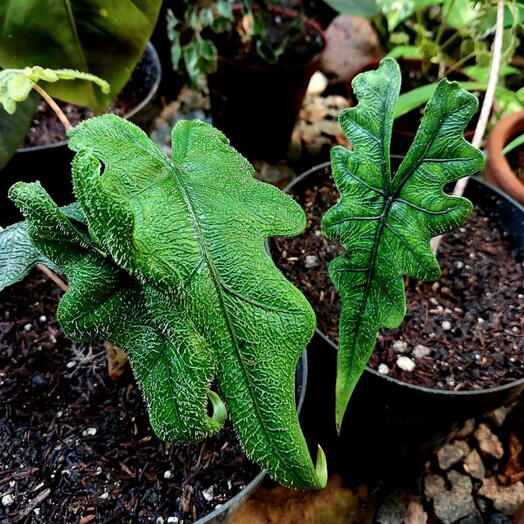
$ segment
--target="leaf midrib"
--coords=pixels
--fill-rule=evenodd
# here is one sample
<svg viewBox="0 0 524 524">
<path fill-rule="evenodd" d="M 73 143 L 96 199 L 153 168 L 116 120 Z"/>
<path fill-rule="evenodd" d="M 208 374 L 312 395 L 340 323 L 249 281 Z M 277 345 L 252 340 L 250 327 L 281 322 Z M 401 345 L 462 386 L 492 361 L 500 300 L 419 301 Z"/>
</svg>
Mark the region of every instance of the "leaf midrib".
<svg viewBox="0 0 524 524">
<path fill-rule="evenodd" d="M 281 463 L 285 464 L 285 460 L 278 449 L 274 445 L 266 428 L 258 405 L 251 381 L 239 347 L 238 340 L 229 312 L 225 304 L 221 279 L 206 244 L 204 235 L 201 228 L 190 196 L 188 190 L 178 175 L 176 168 L 173 171 L 173 175 L 181 191 L 182 198 L 190 216 L 198 241 L 199 247 L 206 260 L 207 265 L 210 271 L 226 324 L 236 350 L 237 359 L 239 363 L 247 385 L 254 409 L 257 418 L 264 434 L 266 441 L 272 449 L 275 455 L 279 457 Z M 293 477 L 298 480 L 295 474 L 290 467 Z"/>
</svg>

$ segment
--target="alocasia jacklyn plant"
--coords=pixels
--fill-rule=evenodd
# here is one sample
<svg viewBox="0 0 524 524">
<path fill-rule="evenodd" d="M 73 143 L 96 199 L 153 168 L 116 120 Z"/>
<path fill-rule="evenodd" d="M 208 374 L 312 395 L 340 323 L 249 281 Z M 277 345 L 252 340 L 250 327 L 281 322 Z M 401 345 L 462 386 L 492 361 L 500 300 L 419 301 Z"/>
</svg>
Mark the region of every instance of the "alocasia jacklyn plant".
<svg viewBox="0 0 524 524">
<path fill-rule="evenodd" d="M 330 276 L 341 297 L 342 308 L 340 317 L 336 391 L 336 423 L 339 430 L 351 394 L 373 350 L 378 330 L 382 327 L 393 328 L 398 326 L 404 317 L 406 308 L 403 275 L 423 280 L 439 279 L 440 267 L 430 247 L 430 238 L 457 228 L 471 212 L 472 206 L 467 199 L 446 195 L 443 187 L 457 179 L 478 173 L 483 164 L 483 154 L 464 139 L 463 131 L 477 107 L 477 99 L 454 83 L 442 79 L 426 107 L 425 113 L 411 148 L 393 177 L 390 158 L 390 145 L 395 106 L 400 90 L 401 76 L 398 64 L 392 59 L 384 59 L 377 70 L 361 74 L 353 82 L 353 89 L 359 101 L 358 106 L 341 111 L 339 121 L 353 148 L 353 152 L 339 146 L 332 149 L 332 167 L 333 177 L 340 194 L 340 200 L 323 216 L 322 227 L 329 238 L 343 245 L 347 252 L 333 260 L 329 267 Z"/>
<path fill-rule="evenodd" d="M 221 132 L 199 121 L 178 122 L 173 131 L 173 159 L 167 158 L 139 128 L 115 116 L 107 115 L 84 121 L 69 132 L 69 146 L 77 152 L 73 162 L 73 183 L 78 202 L 73 214 L 58 208 L 38 182 L 14 184 L 9 194 L 27 218 L 27 228 L 32 244 L 68 278 L 70 288 L 59 303 L 57 317 L 65 333 L 78 341 L 107 340 L 122 348 L 128 355 L 149 410 L 151 424 L 160 438 L 174 442 L 193 442 L 220 430 L 228 411 L 247 454 L 282 484 L 302 489 L 322 488 L 328 480 L 324 455 L 319 447 L 316 467 L 312 461 L 296 414 L 294 375 L 299 356 L 315 329 L 313 310 L 300 292 L 280 274 L 263 247 L 267 236 L 298 234 L 305 226 L 305 215 L 298 205 L 273 186 L 256 181 L 251 165 L 231 147 Z M 211 390 L 216 380 L 221 396 Z M 208 416 L 208 399 L 213 413 Z"/>
</svg>

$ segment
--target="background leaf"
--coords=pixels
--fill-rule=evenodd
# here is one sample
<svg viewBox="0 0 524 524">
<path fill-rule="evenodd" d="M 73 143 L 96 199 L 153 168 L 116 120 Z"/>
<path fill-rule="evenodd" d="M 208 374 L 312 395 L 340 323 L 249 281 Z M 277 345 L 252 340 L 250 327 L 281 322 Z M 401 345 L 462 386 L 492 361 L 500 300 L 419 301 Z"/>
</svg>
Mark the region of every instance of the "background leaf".
<svg viewBox="0 0 524 524">
<path fill-rule="evenodd" d="M 36 93 L 31 95 L 24 101 L 16 104 L 15 111 L 12 115 L 8 114 L 4 109 L 0 108 L 0 170 L 4 167 L 16 151 L 21 145 L 26 135 L 36 109 L 39 98 Z M 4 97 L 0 93 L 0 99 Z"/>
<path fill-rule="evenodd" d="M 0 3 L 0 66 L 4 68 L 20 68 L 37 65 L 54 69 L 69 68 L 93 74 L 107 81 L 111 87 L 111 94 L 104 94 L 89 82 L 81 80 L 42 85 L 51 96 L 72 103 L 102 111 L 124 86 L 141 56 L 155 25 L 161 3 L 161 0 L 24 0 L 12 0 Z"/>
<path fill-rule="evenodd" d="M 471 205 L 467 200 L 447 195 L 442 191 L 445 185 L 462 177 L 476 174 L 482 167 L 483 155 L 463 138 L 463 130 L 479 104 L 475 97 L 445 79 L 440 82 L 426 108 L 425 114 L 413 143 L 395 175 L 391 174 L 390 147 L 394 108 L 399 93 L 401 75 L 397 63 L 391 59 L 384 59 L 377 70 L 359 75 L 353 82 L 353 89 L 360 103 L 355 107 L 344 110 L 340 115 L 340 124 L 355 150 L 337 147 L 332 150 L 332 171 L 340 196 L 339 202 L 324 215 L 321 225 L 328 237 L 344 246 L 346 253 L 333 260 L 329 267 L 330 276 L 341 297 L 342 307 L 340 320 L 336 396 L 336 422 L 339 429 L 351 394 L 373 350 L 378 329 L 382 327 L 396 328 L 405 315 L 404 274 L 418 279 L 437 279 L 441 271 L 430 246 L 430 238 L 455 229 L 471 212 Z"/>
<path fill-rule="evenodd" d="M 324 0 L 328 5 L 341 14 L 346 14 L 370 18 L 380 13 L 381 9 L 375 0 Z"/>
</svg>

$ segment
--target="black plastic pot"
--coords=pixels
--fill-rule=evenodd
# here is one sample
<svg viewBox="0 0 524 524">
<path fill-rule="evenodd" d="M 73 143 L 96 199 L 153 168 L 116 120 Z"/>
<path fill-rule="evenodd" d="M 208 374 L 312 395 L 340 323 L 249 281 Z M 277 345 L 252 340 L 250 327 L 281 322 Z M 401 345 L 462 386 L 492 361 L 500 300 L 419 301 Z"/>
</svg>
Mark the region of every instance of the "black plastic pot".
<svg viewBox="0 0 524 524">
<path fill-rule="evenodd" d="M 250 496 L 260 485 L 267 475 L 265 471 L 261 471 L 257 476 L 238 493 L 228 501 L 207 515 L 198 520 L 195 524 L 214 523 L 223 522 L 241 506 L 245 503 Z M 296 373 L 296 388 L 297 410 L 300 415 L 304 401 L 308 378 L 308 359 L 307 352 L 304 351 L 299 360 Z"/>
<path fill-rule="evenodd" d="M 346 475 L 361 480 L 367 480 L 408 475 L 444 440 L 452 425 L 515 400 L 524 389 L 524 378 L 505 385 L 481 390 L 456 392 L 420 387 L 381 374 L 367 366 L 353 394 L 344 421 L 340 437 L 335 432 L 335 399 L 336 345 L 318 329 L 307 349 L 310 367 L 309 384 L 303 411 L 303 427 L 309 440 L 319 443 L 327 451 L 328 461 Z M 502 192 L 479 179 L 473 177 L 468 184 L 465 196 L 484 209 L 492 210 L 500 220 L 501 226 L 516 237 L 524 254 L 524 207 Z M 330 174 L 330 163 L 325 163 L 310 170 L 293 181 L 284 191 L 291 194 Z"/>
<path fill-rule="evenodd" d="M 62 141 L 47 145 L 19 148 L 7 165 L 0 172 L 0 226 L 4 227 L 23 218 L 15 206 L 7 197 L 7 193 L 12 184 L 18 181 L 25 181 L 30 182 L 38 179 L 59 205 L 70 203 L 73 199 L 70 171 L 70 166 L 74 153 L 68 149 L 66 141 Z M 148 77 L 150 84 L 145 88 L 146 96 L 124 117 L 145 128 L 151 121 L 151 112 L 149 106 L 158 88 L 161 76 L 161 67 L 155 48 L 149 43 L 146 49 L 147 59 L 152 65 L 152 70 Z"/>
<path fill-rule="evenodd" d="M 267 66 L 247 65 L 219 56 L 216 72 L 208 76 L 213 124 L 227 136 L 233 146 L 250 160 L 266 160 L 273 161 L 284 157 L 288 149 L 293 129 L 299 113 L 311 76 L 319 68 L 321 54 L 306 63 L 298 65 L 282 65 Z M 288 17 L 298 16 L 296 12 L 274 7 L 275 12 Z M 324 33 L 319 25 L 309 19 L 305 23 L 315 28 L 325 41 Z"/>
</svg>

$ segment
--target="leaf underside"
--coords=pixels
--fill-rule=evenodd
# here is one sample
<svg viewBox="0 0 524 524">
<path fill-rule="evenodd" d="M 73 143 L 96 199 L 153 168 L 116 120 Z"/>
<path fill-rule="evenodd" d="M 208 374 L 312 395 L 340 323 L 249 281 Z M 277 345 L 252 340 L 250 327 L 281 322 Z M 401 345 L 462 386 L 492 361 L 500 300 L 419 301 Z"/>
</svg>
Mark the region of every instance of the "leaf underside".
<svg viewBox="0 0 524 524">
<path fill-rule="evenodd" d="M 341 298 L 336 393 L 336 423 L 339 430 L 350 396 L 372 353 L 380 327 L 395 328 L 401 323 L 406 310 L 403 274 L 421 280 L 439 279 L 440 268 L 430 246 L 430 238 L 456 229 L 471 212 L 472 206 L 468 200 L 444 194 L 444 186 L 460 178 L 478 173 L 483 164 L 483 154 L 464 140 L 463 130 L 478 106 L 477 99 L 454 83 L 442 79 L 429 103 L 411 148 L 393 177 L 390 162 L 390 145 L 395 105 L 399 94 L 401 77 L 398 65 L 393 59 L 384 59 L 377 70 L 361 74 L 354 79 L 353 88 L 359 102 L 357 106 L 343 111 L 340 115 L 340 123 L 354 150 L 336 147 L 332 151 L 332 174 L 340 195 L 339 201 L 323 217 L 322 228 L 330 239 L 341 244 L 347 252 L 332 261 L 328 272 Z"/>
<path fill-rule="evenodd" d="M 297 362 L 315 327 L 314 313 L 302 294 L 282 276 L 263 247 L 267 236 L 298 234 L 305 226 L 304 213 L 290 198 L 272 186 L 257 181 L 249 163 L 228 145 L 227 139 L 218 130 L 199 122 L 179 122 L 172 131 L 173 159 L 167 158 L 139 128 L 115 116 L 108 115 L 86 121 L 70 131 L 69 144 L 77 152 L 73 164 L 73 187 L 88 223 L 88 233 L 66 218 L 38 184 L 15 184 L 10 195 L 28 218 L 30 237 L 37 248 L 63 270 L 71 286 L 59 305 L 58 318 L 65 333 L 76 340 L 107 340 L 121 347 L 127 353 L 149 409 L 152 426 L 161 438 L 175 442 L 189 442 L 204 438 L 222 427 L 224 409 L 216 395 L 208 391 L 215 379 L 246 453 L 281 483 L 298 488 L 320 488 L 326 483 L 325 463 L 321 451 L 315 468 L 300 428 L 296 411 L 294 378 Z M 214 413 L 208 417 L 208 398 L 213 401 Z"/>
</svg>

